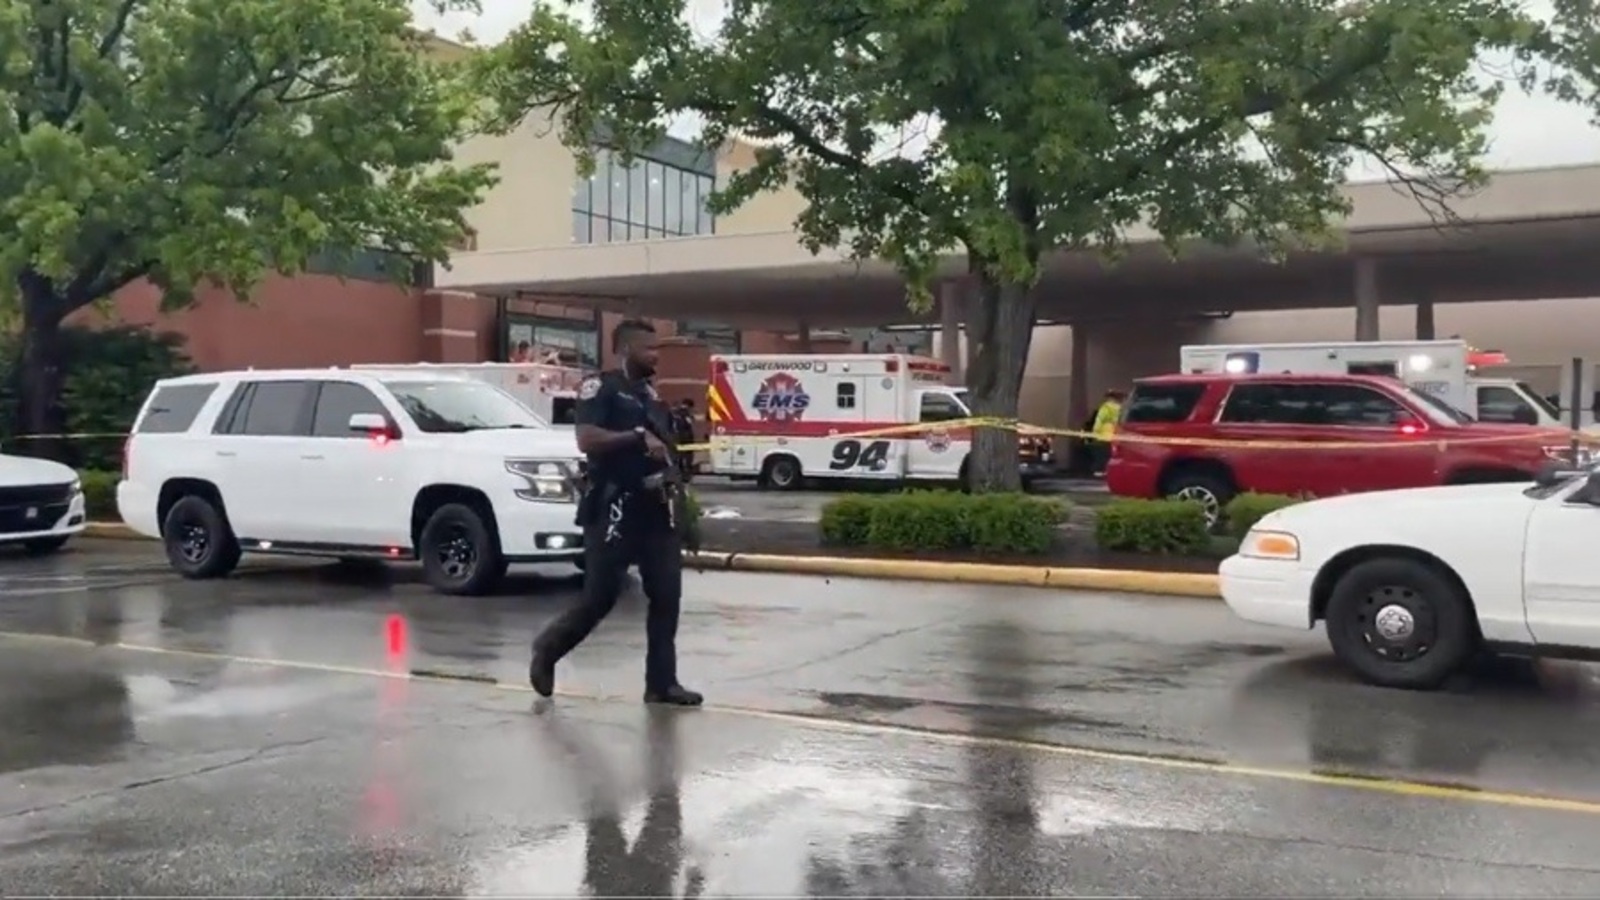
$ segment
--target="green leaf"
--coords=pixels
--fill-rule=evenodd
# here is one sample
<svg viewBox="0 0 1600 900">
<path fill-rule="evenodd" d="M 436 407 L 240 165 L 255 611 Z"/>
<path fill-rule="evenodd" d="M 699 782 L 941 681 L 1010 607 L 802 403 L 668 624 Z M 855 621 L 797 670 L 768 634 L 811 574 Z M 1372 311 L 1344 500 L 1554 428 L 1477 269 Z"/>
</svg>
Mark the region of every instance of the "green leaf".
<svg viewBox="0 0 1600 900">
<path fill-rule="evenodd" d="M 30 292 L 28 317 L 55 320 L 144 276 L 168 288 L 167 308 L 187 303 L 197 285 L 215 280 L 244 295 L 267 271 L 300 272 L 311 254 L 376 246 L 442 262 L 465 229 L 462 215 L 494 180 L 488 168 L 452 166 L 453 147 L 467 130 L 476 107 L 461 63 L 444 62 L 428 52 L 435 44 L 413 30 L 406 0 L 0 0 L 0 222 L 0 301 Z M 443 7 L 472 8 L 458 0 L 440 0 Z"/>
</svg>

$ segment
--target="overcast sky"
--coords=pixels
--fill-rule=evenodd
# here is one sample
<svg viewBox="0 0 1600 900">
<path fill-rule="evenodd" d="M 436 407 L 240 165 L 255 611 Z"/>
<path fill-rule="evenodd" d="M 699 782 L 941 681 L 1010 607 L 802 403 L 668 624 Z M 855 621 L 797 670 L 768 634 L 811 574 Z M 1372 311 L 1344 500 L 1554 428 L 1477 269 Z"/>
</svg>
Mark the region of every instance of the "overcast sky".
<svg viewBox="0 0 1600 900">
<path fill-rule="evenodd" d="M 1541 96 L 1529 97 L 1512 87 L 1503 99 L 1491 132 L 1492 145 L 1487 163 L 1493 168 L 1517 168 L 1547 166 L 1600 161 L 1600 130 L 1588 124 L 1588 116 L 1581 110 Z M 496 42 L 525 18 L 534 4 L 532 0 L 484 0 L 485 13 L 474 16 L 454 15 L 442 17 L 428 8 L 425 0 L 414 0 L 421 23 L 450 38 L 467 28 L 481 43 Z M 721 0 L 689 0 L 700 33 L 710 33 L 715 27 L 722 5 Z M 1531 0 L 1530 7 L 1549 7 L 1547 0 Z"/>
</svg>

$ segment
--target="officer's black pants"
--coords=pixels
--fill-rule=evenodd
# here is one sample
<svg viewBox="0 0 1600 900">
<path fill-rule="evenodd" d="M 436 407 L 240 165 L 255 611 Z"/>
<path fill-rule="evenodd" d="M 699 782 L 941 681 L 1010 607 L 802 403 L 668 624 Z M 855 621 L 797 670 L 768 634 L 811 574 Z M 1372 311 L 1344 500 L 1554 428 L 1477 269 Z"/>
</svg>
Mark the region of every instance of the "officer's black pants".
<svg viewBox="0 0 1600 900">
<path fill-rule="evenodd" d="M 648 604 L 646 621 L 647 645 L 645 676 L 647 690 L 662 691 L 677 685 L 675 642 L 680 612 L 682 573 L 681 545 L 660 495 L 646 491 L 623 496 L 597 511 L 584 526 L 585 572 L 582 599 L 550 624 L 534 641 L 534 652 L 544 654 L 554 664 L 581 643 L 614 608 L 629 566 L 637 563 Z"/>
</svg>

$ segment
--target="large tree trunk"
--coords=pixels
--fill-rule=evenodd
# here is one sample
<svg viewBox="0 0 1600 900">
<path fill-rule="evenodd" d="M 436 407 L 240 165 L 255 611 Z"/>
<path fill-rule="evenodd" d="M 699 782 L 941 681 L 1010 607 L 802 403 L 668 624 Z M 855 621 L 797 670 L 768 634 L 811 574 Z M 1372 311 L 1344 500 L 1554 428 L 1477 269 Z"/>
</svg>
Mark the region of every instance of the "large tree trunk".
<svg viewBox="0 0 1600 900">
<path fill-rule="evenodd" d="M 55 294 L 54 287 L 48 280 L 36 275 L 26 274 L 19 279 L 23 312 L 23 333 L 18 361 L 16 435 L 30 438 L 18 441 L 16 449 L 21 453 L 66 461 L 66 443 L 58 438 L 33 439 L 33 436 L 61 435 L 65 430 L 65 418 L 61 403 L 66 364 L 61 329 L 65 304 Z"/>
<path fill-rule="evenodd" d="M 966 304 L 968 351 L 966 384 L 973 415 L 1014 420 L 1017 416 L 1021 383 L 1031 344 L 1037 301 L 1030 285 L 1002 282 L 984 266 L 971 264 L 977 288 Z M 968 465 L 968 484 L 973 492 L 1017 491 L 1021 489 L 1016 431 L 1010 429 L 984 428 L 976 429 Z"/>
</svg>

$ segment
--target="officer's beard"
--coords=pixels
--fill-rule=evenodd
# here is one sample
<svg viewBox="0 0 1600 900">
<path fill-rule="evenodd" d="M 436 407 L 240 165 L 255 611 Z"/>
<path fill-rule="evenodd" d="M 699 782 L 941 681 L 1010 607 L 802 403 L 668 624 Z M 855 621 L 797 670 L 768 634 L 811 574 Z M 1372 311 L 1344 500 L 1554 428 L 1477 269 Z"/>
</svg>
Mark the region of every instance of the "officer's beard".
<svg viewBox="0 0 1600 900">
<path fill-rule="evenodd" d="M 637 380 L 645 380 L 653 377 L 655 373 L 655 368 L 640 362 L 630 359 L 625 360 L 625 372 L 631 378 Z"/>
</svg>

